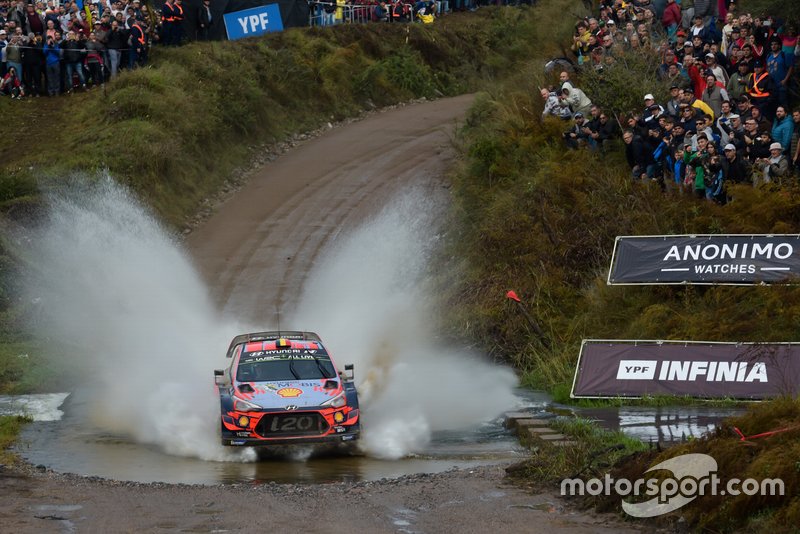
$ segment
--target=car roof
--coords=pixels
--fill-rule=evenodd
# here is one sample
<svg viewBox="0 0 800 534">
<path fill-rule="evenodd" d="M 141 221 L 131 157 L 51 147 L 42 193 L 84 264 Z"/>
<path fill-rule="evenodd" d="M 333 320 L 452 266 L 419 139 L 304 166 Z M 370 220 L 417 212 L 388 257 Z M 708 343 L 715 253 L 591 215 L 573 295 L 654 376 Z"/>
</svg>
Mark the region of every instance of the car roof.
<svg viewBox="0 0 800 534">
<path fill-rule="evenodd" d="M 315 332 L 297 331 L 267 331 L 263 332 L 257 332 L 244 334 L 234 337 L 229 346 L 227 353 L 227 357 L 232 357 L 236 346 L 245 343 L 283 339 L 287 339 L 291 341 L 312 341 L 321 342 L 320 338 Z"/>
</svg>

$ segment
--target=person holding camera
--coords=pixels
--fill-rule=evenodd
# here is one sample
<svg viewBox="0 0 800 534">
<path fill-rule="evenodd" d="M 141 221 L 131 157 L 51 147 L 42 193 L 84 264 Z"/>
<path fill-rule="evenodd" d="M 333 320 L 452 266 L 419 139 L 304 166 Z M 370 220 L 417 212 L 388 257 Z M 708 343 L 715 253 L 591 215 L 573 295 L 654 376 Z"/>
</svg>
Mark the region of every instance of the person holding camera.
<svg viewBox="0 0 800 534">
<path fill-rule="evenodd" d="M 14 66 L 10 66 L 6 75 L 0 81 L 0 94 L 9 95 L 13 98 L 21 99 L 24 95 L 24 89 L 21 81 Z"/>
<path fill-rule="evenodd" d="M 52 37 L 48 37 L 43 49 L 45 64 L 45 72 L 47 87 L 47 92 L 49 96 L 56 96 L 60 90 L 61 64 L 61 51 L 59 43 Z"/>
</svg>

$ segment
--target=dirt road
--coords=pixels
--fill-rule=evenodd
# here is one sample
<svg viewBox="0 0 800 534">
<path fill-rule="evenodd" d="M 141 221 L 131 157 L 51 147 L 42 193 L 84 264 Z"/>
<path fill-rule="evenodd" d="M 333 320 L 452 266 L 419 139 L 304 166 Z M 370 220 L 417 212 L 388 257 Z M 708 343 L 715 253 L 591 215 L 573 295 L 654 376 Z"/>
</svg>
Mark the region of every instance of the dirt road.
<svg viewBox="0 0 800 534">
<path fill-rule="evenodd" d="M 502 465 L 372 482 L 307 485 L 258 484 L 218 486 L 195 486 L 117 482 L 57 474 L 33 468 L 20 470 L 0 469 L 0 532 L 226 532 L 338 532 L 485 532 L 491 529 L 507 532 L 625 532 L 628 527 L 611 519 L 571 511 L 552 494 L 534 495 L 505 483 Z M 188 237 L 188 247 L 222 307 L 236 301 L 238 310 L 255 322 L 270 323 L 276 306 L 262 306 L 264 297 L 280 307 L 290 290 L 298 290 L 323 247 L 360 220 L 379 209 L 400 186 L 412 180 L 430 180 L 432 188 L 455 156 L 449 142 L 454 124 L 464 113 L 472 98 L 468 96 L 396 108 L 328 132 L 302 144 L 254 174 L 245 186 Z"/>
</svg>

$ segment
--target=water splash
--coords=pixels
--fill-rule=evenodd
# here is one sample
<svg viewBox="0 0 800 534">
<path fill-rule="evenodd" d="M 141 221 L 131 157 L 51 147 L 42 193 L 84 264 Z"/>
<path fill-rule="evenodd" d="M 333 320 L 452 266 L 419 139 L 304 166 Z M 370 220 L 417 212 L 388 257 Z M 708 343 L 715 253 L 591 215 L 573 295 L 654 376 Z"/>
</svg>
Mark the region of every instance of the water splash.
<svg viewBox="0 0 800 534">
<path fill-rule="evenodd" d="M 64 189 L 48 193 L 48 217 L 33 242 L 37 269 L 28 289 L 32 300 L 38 299 L 43 312 L 38 326 L 40 338 L 48 340 L 50 352 L 69 359 L 70 367 L 80 369 L 81 388 L 89 389 L 91 422 L 104 430 L 127 435 L 141 442 L 157 444 L 169 453 L 216 460 L 241 460 L 242 455 L 224 450 L 217 437 L 218 403 L 215 398 L 211 372 L 237 328 L 221 322 L 208 297 L 206 289 L 180 245 L 158 223 L 145 208 L 123 188 L 107 176 L 93 183 L 79 181 Z"/>
<path fill-rule="evenodd" d="M 309 278 L 292 324 L 315 329 L 326 342 L 338 364 L 354 363 L 364 422 L 362 446 L 369 455 L 386 458 L 398 458 L 424 449 L 435 431 L 474 427 L 514 406 L 518 400 L 512 392 L 517 380 L 512 371 L 495 365 L 464 349 L 437 342 L 433 328 L 433 299 L 429 280 L 429 260 L 438 240 L 436 220 L 443 212 L 443 200 L 428 189 L 420 188 L 409 192 L 360 228 L 333 245 Z"/>
</svg>

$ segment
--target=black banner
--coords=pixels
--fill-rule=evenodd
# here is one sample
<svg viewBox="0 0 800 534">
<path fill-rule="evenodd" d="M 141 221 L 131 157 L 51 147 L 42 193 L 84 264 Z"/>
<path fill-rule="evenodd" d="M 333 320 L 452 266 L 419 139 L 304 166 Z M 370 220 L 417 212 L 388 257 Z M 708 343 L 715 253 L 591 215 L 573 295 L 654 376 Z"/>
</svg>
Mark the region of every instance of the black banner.
<svg viewBox="0 0 800 534">
<path fill-rule="evenodd" d="M 211 12 L 212 23 L 207 34 L 210 40 L 223 40 L 227 38 L 223 16 L 224 14 L 275 3 L 279 5 L 284 28 L 309 26 L 309 8 L 307 0 L 212 0 L 209 5 Z M 194 40 L 198 39 L 200 9 L 204 7 L 202 0 L 184 0 L 183 4 L 185 17 L 183 25 L 183 35 L 188 40 Z M 163 4 L 163 0 L 157 0 L 152 4 L 159 10 Z"/>
<path fill-rule="evenodd" d="M 722 235 L 617 237 L 608 278 L 608 285 L 641 284 L 736 284 L 785 283 L 800 275 L 800 234 L 785 235 Z"/>
<path fill-rule="evenodd" d="M 795 395 L 800 392 L 800 344 L 786 343 L 745 344 L 700 342 L 612 341 L 585 340 L 582 346 L 571 394 L 573 398 L 636 397 L 658 395 L 670 395 L 709 398 L 762 399 L 788 394 Z"/>
</svg>

